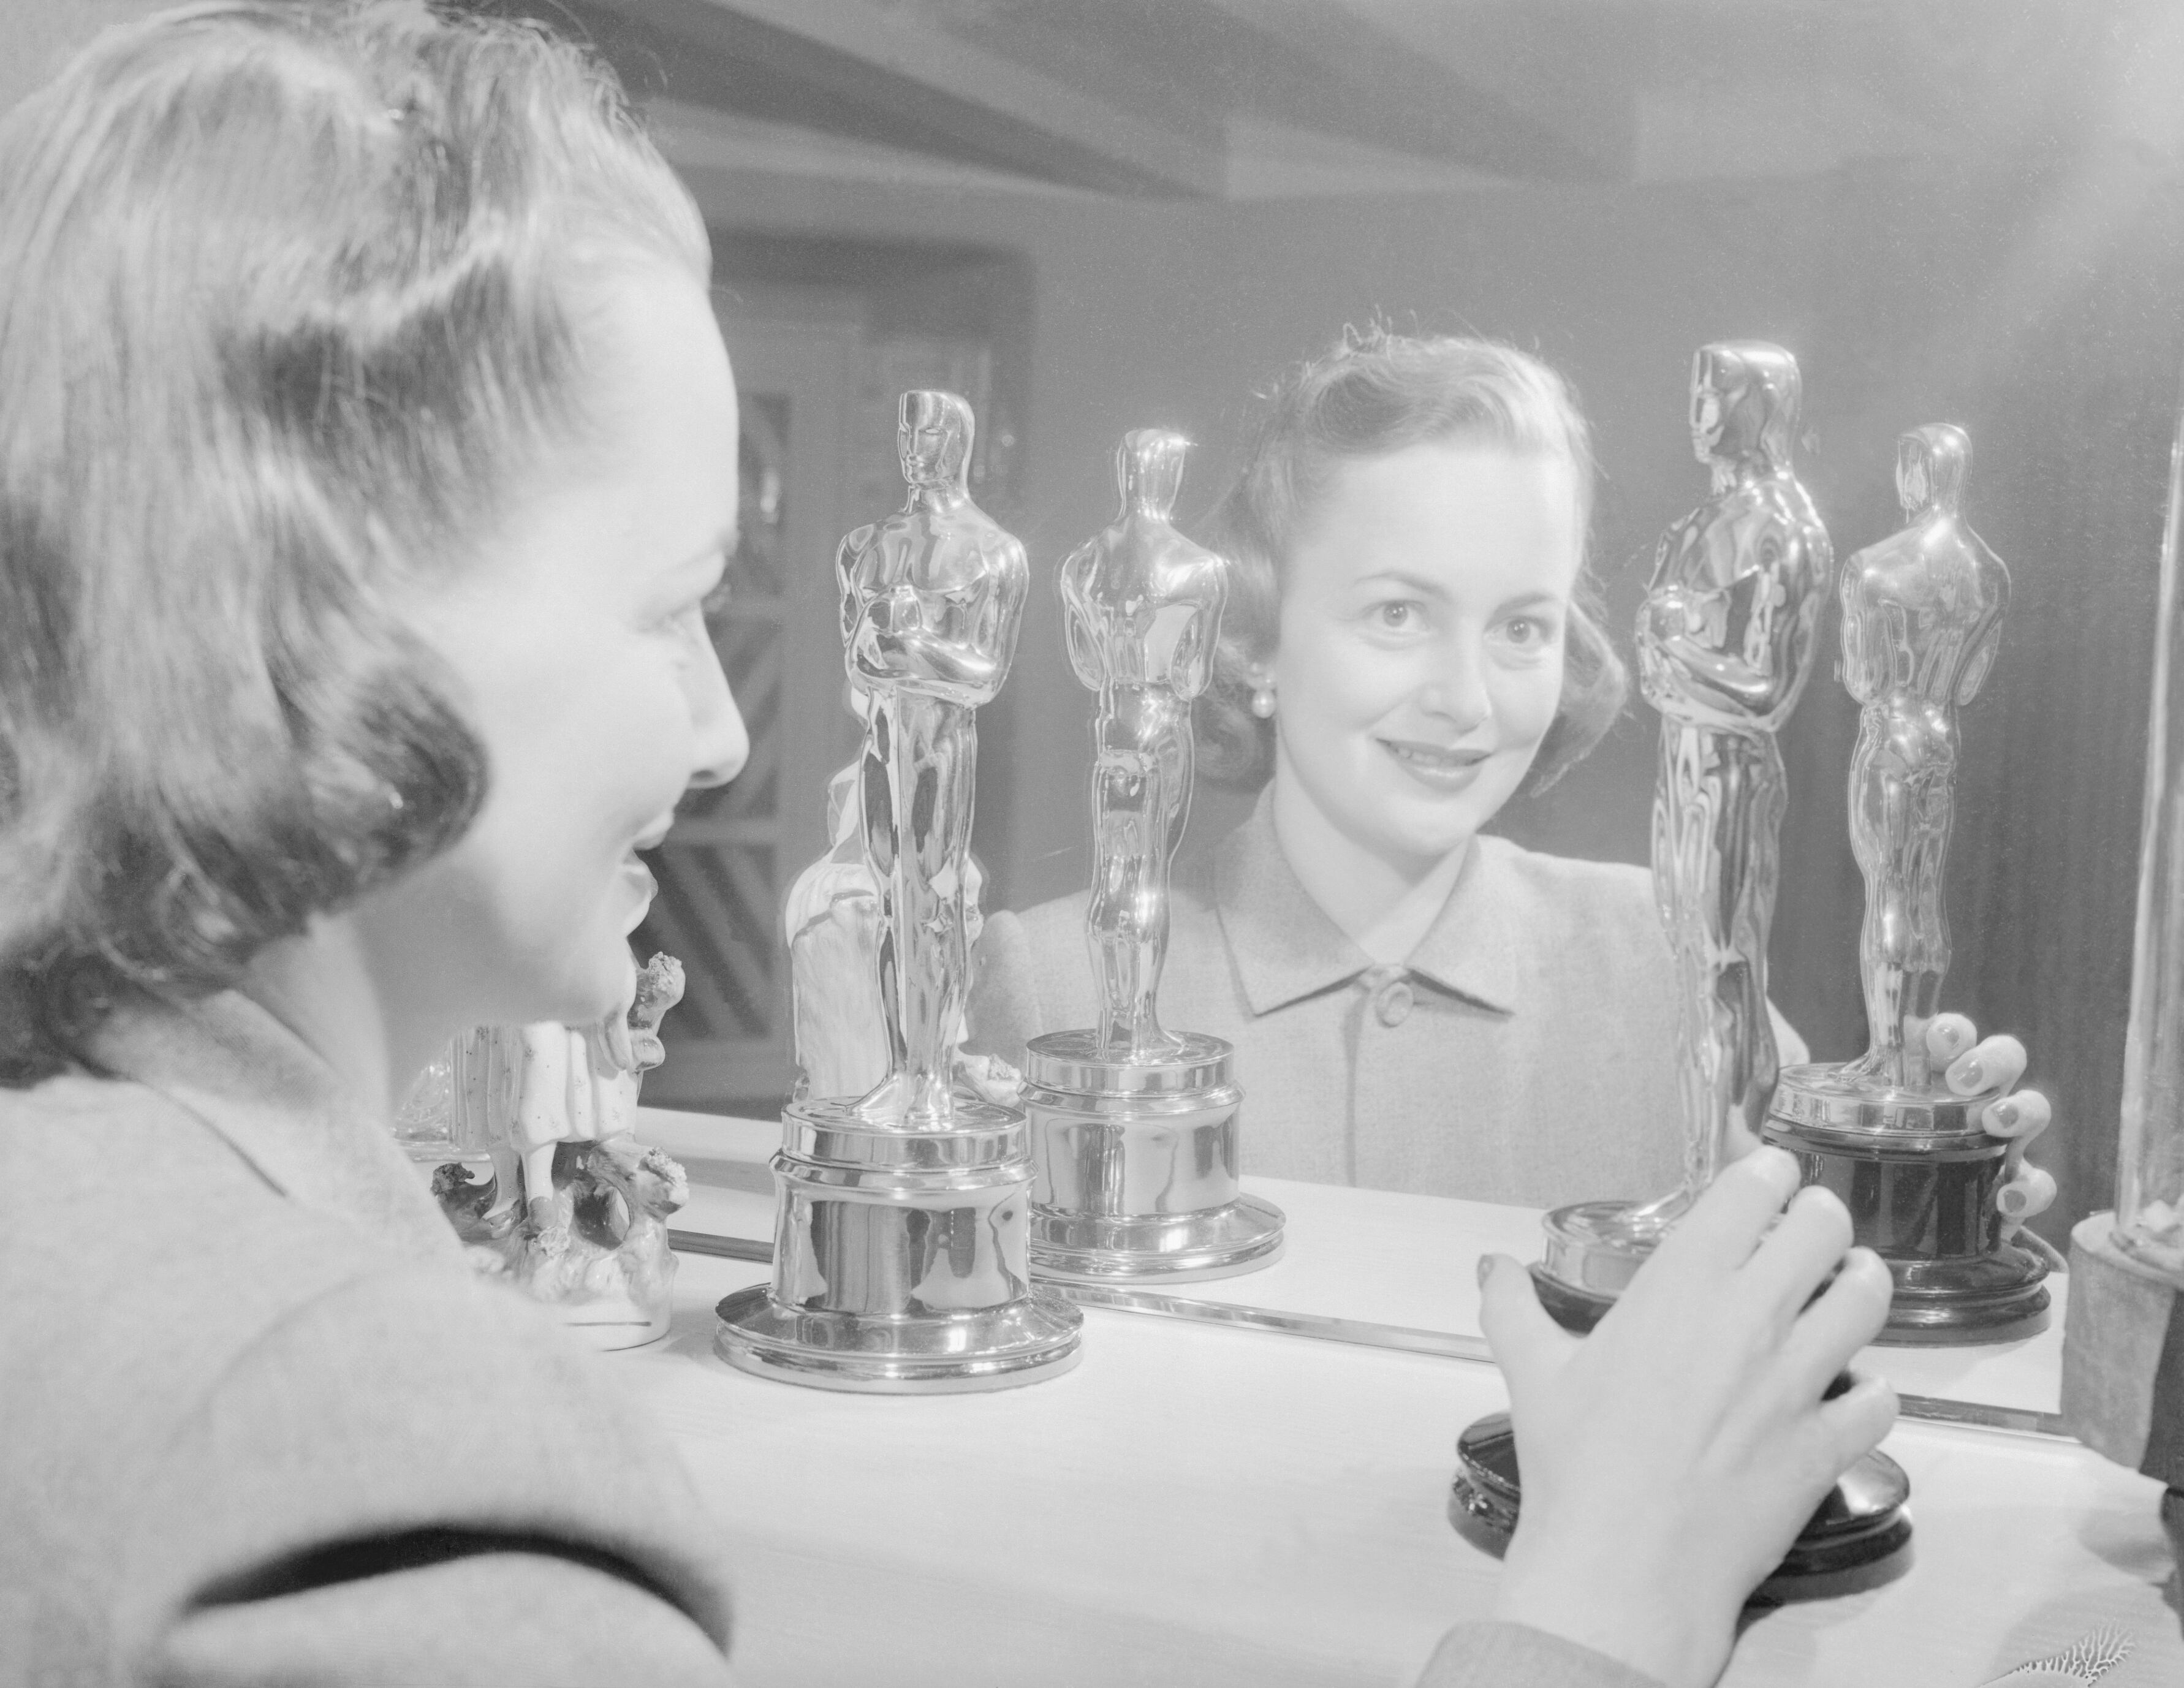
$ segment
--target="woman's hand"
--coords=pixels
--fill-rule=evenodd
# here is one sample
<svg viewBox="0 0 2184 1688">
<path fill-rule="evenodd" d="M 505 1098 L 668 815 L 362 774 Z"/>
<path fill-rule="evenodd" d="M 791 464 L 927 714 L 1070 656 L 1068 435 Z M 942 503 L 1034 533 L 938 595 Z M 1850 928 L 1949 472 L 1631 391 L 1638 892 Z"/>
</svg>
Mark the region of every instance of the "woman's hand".
<svg viewBox="0 0 2184 1688">
<path fill-rule="evenodd" d="M 2003 1180 L 1994 1198 L 2004 1217 L 2004 1237 L 2050 1206 L 2057 1195 L 2054 1180 L 2044 1169 L 2025 1163 L 2024 1150 L 2051 1123 L 2052 1109 L 2042 1093 L 2031 1089 L 2012 1090 L 2026 1066 L 2026 1052 L 2019 1039 L 2004 1034 L 1978 1040 L 1973 1022 L 1965 1015 L 1936 1015 L 1925 1033 L 1930 1057 L 1950 1091 L 1964 1098 L 1992 1097 L 1980 1111 L 1979 1123 L 1991 1135 L 2012 1139 Z"/>
<path fill-rule="evenodd" d="M 1482 1261 L 1482 1323 L 1507 1381 L 1523 1483 L 1521 1520 L 1507 1557 L 1498 1614 L 1582 1643 L 1679 1688 L 1712 1683 L 1727 1662 L 1739 1610 L 1752 1589 L 1774 1568 L 1842 1471 L 1882 1438 L 1896 1417 L 1896 1396 L 1886 1381 L 1869 1378 L 1826 1402 L 1822 1392 L 1884 1323 L 1892 1286 L 1887 1267 L 1870 1250 L 1850 1249 L 1852 1224 L 1840 1201 L 1820 1188 L 1797 1190 L 1797 1163 L 1786 1151 L 1765 1147 L 1727 1168 L 1663 1243 L 1591 1336 L 1571 1336 L 1543 1312 L 1524 1267 L 1505 1256 Z M 1841 1272 L 1814 1296 L 1840 1261 Z"/>
</svg>

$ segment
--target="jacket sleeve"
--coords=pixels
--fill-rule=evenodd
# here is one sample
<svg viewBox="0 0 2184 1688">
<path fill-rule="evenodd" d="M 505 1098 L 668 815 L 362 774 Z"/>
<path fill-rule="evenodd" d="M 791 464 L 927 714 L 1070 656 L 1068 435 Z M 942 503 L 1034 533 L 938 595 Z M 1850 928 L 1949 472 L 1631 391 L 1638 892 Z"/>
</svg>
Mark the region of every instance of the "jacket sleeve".
<svg viewBox="0 0 2184 1688">
<path fill-rule="evenodd" d="M 121 1626 L 133 1680 L 172 1685 L 582 1682 L 724 1685 L 729 1613 L 719 1550 L 671 1451 L 614 1388 L 600 1359 L 576 1350 L 510 1291 L 431 1270 L 395 1266 L 305 1301 L 246 1348 L 180 1424 L 156 1481 L 138 1501 L 121 1586 L 132 1606 Z"/>
<path fill-rule="evenodd" d="M 1527 1625 L 1498 1621 L 1479 1621 L 1457 1625 L 1444 1636 L 1418 1680 L 1417 1688 L 1662 1688 L 1657 1680 L 1585 1646 Z"/>
</svg>

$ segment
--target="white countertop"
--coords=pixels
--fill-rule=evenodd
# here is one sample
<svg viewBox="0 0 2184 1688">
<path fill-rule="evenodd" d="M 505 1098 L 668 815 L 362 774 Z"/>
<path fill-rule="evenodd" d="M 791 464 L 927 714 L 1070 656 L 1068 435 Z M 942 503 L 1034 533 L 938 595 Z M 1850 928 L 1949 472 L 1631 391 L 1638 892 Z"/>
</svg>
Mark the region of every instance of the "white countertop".
<svg viewBox="0 0 2184 1688">
<path fill-rule="evenodd" d="M 675 1436 L 729 1541 L 741 1616 L 735 1657 L 749 1688 L 791 1684 L 1396 1684 L 1408 1678 L 1449 1624 L 1489 1612 L 1498 1566 L 1455 1535 L 1444 1514 L 1457 1432 L 1507 1401 L 1490 1365 L 1088 1309 L 1083 1362 L 1064 1377 L 987 1396 L 868 1398 L 800 1388 L 734 1372 L 711 1354 L 714 1301 L 766 1275 L 765 1266 L 682 1256 L 674 1329 L 662 1344 L 610 1357 Z M 2184 1640 L 2161 1591 L 2171 1572 L 2152 1483 L 2060 1439 L 1906 1422 L 1886 1445 L 1912 1476 L 1917 1533 L 1911 1569 L 1885 1588 L 1767 1613 L 1748 1626 L 1724 1682 L 1970 1687 L 2111 1622 L 2137 1637 L 2138 1652 L 2103 1688 L 2184 1682 Z M 1291 1214 L 1289 1254 L 1262 1273 L 1183 1288 L 1194 1295 L 1440 1329 L 1476 1329 L 1472 1262 L 1484 1245 L 1533 1256 L 1536 1215 L 1474 1204 L 1254 1180 Z M 778 1126 L 648 1111 L 640 1131 L 691 1167 L 694 1194 L 677 1226 L 753 1238 L 772 1232 L 765 1168 Z M 1870 1351 L 1866 1358 L 1914 1390 L 1965 1381 L 2014 1404 L 2053 1407 L 2053 1335 L 2000 1351 Z"/>
</svg>

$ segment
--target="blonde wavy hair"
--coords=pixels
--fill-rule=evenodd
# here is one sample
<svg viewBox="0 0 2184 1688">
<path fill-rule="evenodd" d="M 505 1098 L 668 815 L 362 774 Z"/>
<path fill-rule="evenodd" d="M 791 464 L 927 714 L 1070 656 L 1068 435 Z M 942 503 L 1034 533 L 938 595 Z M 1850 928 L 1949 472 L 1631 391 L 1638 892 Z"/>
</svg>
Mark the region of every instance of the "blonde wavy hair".
<svg viewBox="0 0 2184 1688">
<path fill-rule="evenodd" d="M 710 256 L 697 209 L 633 121 L 610 73 L 540 26 L 439 13 L 417 0 L 188 5 L 105 33 L 0 125 L 0 1084 L 22 1085 L 65 1066 L 114 1003 L 135 992 L 182 998 L 231 984 L 259 948 L 401 874 L 461 835 L 491 775 L 449 680 L 393 610 L 396 589 L 453 571 L 549 443 L 583 437 L 588 320 L 604 272 L 660 261 L 706 278 Z"/>
</svg>

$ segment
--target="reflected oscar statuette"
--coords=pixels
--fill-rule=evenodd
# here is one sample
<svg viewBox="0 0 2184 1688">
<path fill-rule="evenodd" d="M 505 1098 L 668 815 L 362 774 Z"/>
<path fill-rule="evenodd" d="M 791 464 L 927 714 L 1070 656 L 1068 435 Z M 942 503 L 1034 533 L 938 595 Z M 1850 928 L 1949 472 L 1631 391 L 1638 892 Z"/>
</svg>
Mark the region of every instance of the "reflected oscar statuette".
<svg viewBox="0 0 2184 1688">
<path fill-rule="evenodd" d="M 858 977 L 796 980 L 802 1084 L 784 1112 L 783 1146 L 772 1161 L 777 1189 L 774 1278 L 720 1302 L 716 1351 L 741 1369 L 818 1387 L 876 1393 L 943 1393 L 1003 1388 L 1059 1374 L 1077 1361 L 1082 1314 L 1058 1295 L 1030 1284 L 1027 1247 L 1032 1167 L 1012 1076 L 967 1066 L 961 1053 L 976 910 L 971 855 L 978 710 L 1000 690 L 1014 652 L 1029 576 L 1022 547 L 973 504 L 965 487 L 974 424 L 968 404 L 949 392 L 913 391 L 902 397 L 899 444 L 909 496 L 903 510 L 847 535 L 836 558 L 851 698 L 866 727 L 858 770 L 837 810 L 845 835 L 819 867 L 823 905 L 792 939 L 795 967 L 846 968 Z"/>
<path fill-rule="evenodd" d="M 1544 1258 L 1532 1270 L 1543 1306 L 1568 1329 L 1590 1330 L 1723 1166 L 1758 1143 L 1778 1072 L 1766 984 L 1767 943 L 1776 892 L 1786 782 L 1776 738 L 1808 681 L 1833 563 L 1830 541 L 1791 463 L 1800 408 L 1800 372 L 1787 351 L 1764 343 L 1721 343 L 1702 348 L 1694 359 L 1689 421 L 1694 451 L 1712 473 L 1711 497 L 1664 534 L 1636 629 L 1641 689 L 1661 716 L 1660 757 L 1652 819 L 1653 888 L 1675 967 L 1683 1175 L 1675 1190 L 1649 1202 L 1592 1201 L 1549 1212 Z M 1899 1574 L 1910 1535 L 1908 1479 L 1895 1462 L 1875 1452 L 1847 1472 L 1754 1598 L 1770 1602 L 1847 1591 Z M 1492 1552 L 1507 1544 L 1520 1496 L 1515 1446 L 1507 1414 L 1491 1415 L 1463 1432 L 1450 1511 L 1457 1529 Z"/>
<path fill-rule="evenodd" d="M 1852 1212 L 1858 1240 L 1887 1261 L 1896 1284 L 1884 1342 L 1929 1345 L 1995 1342 L 2030 1335 L 2048 1323 L 2047 1262 L 2014 1241 L 2008 1205 L 2021 1148 L 1981 1128 L 1983 1101 L 1954 1095 L 1930 1060 L 1925 1031 L 1936 1015 L 1951 953 L 1942 877 L 1954 806 L 1958 708 L 1971 702 L 1992 665 L 2008 599 L 2009 574 L 1959 514 L 1971 448 L 1962 430 L 1937 424 L 1902 436 L 1896 483 L 1909 526 L 1848 560 L 1841 589 L 1842 679 L 1863 710 L 1849 779 L 1850 833 L 1866 890 L 1858 956 L 1870 1039 L 1867 1055 L 1847 1064 L 1799 1066 L 1783 1072 L 1763 1135 L 1798 1156 L 1804 1182 L 1833 1189 Z"/>
<path fill-rule="evenodd" d="M 1099 698 L 1092 727 L 1095 869 L 1087 918 L 1089 947 L 1102 1009 L 1098 1027 L 1043 1034 L 1028 1044 L 1024 1093 L 1035 1166 L 1030 1259 L 1040 1276 L 1082 1282 L 1215 1278 L 1270 1264 L 1282 1248 L 1284 1217 L 1279 1208 L 1240 1191 L 1239 1150 L 1240 1091 L 1231 1077 L 1231 1045 L 1217 1037 L 1164 1030 L 1156 1017 L 1157 989 L 1168 939 L 1170 865 L 1186 825 L 1195 772 L 1191 703 L 1208 685 L 1227 591 L 1227 561 L 1181 535 L 1170 521 L 1190 442 L 1173 432 L 1142 429 L 1126 435 L 1117 453 L 1122 507 L 1116 521 L 1064 560 L 1058 579 L 1073 671 Z"/>
</svg>

